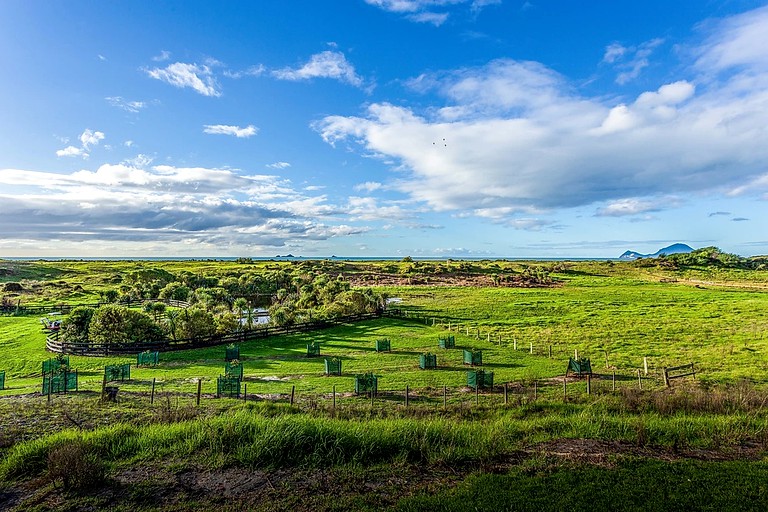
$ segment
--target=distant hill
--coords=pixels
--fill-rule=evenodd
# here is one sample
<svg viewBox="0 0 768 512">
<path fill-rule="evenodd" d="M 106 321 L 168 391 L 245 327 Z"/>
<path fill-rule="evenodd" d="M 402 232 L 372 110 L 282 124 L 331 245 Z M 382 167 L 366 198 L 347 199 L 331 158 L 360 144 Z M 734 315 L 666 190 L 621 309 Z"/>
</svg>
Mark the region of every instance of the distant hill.
<svg viewBox="0 0 768 512">
<path fill-rule="evenodd" d="M 675 244 L 665 247 L 652 254 L 643 254 L 629 250 L 624 253 L 618 258 L 624 260 L 634 260 L 640 258 L 655 258 L 663 254 L 668 255 L 682 253 L 689 253 L 695 250 L 686 244 L 676 243 Z"/>
</svg>

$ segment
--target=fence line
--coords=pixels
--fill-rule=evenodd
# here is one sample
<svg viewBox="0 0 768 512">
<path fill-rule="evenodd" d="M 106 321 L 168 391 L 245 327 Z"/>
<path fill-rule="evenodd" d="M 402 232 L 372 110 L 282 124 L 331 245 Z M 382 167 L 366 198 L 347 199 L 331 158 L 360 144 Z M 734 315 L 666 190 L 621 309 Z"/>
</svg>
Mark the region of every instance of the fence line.
<svg viewBox="0 0 768 512">
<path fill-rule="evenodd" d="M 104 302 L 77 304 L 72 304 L 62 303 L 47 305 L 23 305 L 19 302 L 16 306 L 6 305 L 0 306 L 0 313 L 5 314 L 50 314 L 56 312 L 64 314 L 71 312 L 74 308 L 83 307 L 97 308 L 103 306 L 112 304 L 121 305 L 129 307 L 137 307 L 142 305 L 146 302 L 161 302 L 172 307 L 176 307 L 185 309 L 191 306 L 189 302 L 172 299 L 146 298 L 148 299 L 135 300 L 120 302 Z"/>
</svg>

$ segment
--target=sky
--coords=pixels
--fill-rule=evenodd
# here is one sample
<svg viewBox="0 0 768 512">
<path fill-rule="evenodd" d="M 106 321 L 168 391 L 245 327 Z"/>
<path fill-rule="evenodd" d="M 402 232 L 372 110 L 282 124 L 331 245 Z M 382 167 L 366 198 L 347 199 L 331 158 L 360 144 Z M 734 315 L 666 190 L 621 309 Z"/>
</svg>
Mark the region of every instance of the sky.
<svg viewBox="0 0 768 512">
<path fill-rule="evenodd" d="M 631 249 L 646 254 L 678 241 L 696 247 L 713 246 L 745 256 L 768 254 L 768 18 L 767 1 L 711 0 L 577 2 L 546 0 L 431 0 L 89 1 L 2 0 L 0 14 L 0 257 L 271 257 L 278 255 L 329 257 L 611 258 Z"/>
</svg>

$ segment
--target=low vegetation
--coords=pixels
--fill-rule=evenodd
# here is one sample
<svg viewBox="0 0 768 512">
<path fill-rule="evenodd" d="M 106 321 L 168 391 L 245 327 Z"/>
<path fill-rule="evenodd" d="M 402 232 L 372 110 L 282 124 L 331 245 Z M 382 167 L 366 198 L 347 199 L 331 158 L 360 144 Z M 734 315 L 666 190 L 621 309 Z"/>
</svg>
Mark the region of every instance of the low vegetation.
<svg viewBox="0 0 768 512">
<path fill-rule="evenodd" d="M 186 311 L 202 329 L 239 329 L 250 308 L 264 307 L 283 324 L 382 307 L 387 296 L 395 299 L 388 307 L 408 312 L 409 318 L 385 318 L 244 343 L 239 346 L 249 400 L 213 399 L 214 380 L 223 372 L 224 346 L 162 354 L 158 367 L 132 368 L 131 381 L 121 382 L 117 403 L 100 401 L 104 365 L 131 363 L 130 358 L 71 356 L 71 366 L 80 372 L 82 386 L 75 395 L 39 397 L 40 363 L 49 357 L 37 317 L 26 315 L 0 317 L 6 387 L 0 394 L 0 499 L 16 510 L 39 509 L 185 510 L 190 508 L 332 510 L 393 508 L 399 510 L 509 509 L 534 510 L 577 508 L 762 510 L 768 502 L 763 483 L 768 471 L 762 460 L 768 446 L 767 338 L 768 273 L 761 258 L 742 259 L 708 247 L 695 253 L 629 262 L 493 262 L 489 261 L 309 262 L 3 262 L 0 282 L 20 284 L 2 292 L 5 304 L 110 302 L 109 306 L 74 308 L 63 323 L 62 335 L 91 340 L 99 336 L 140 341 L 153 328 L 169 338 L 186 336 L 182 309 L 171 306 L 126 307 L 126 299 L 170 298 L 193 303 Z M 477 393 L 468 386 L 460 349 L 482 349 L 484 369 L 495 373 L 495 388 Z M 595 373 L 588 396 L 585 379 L 563 379 L 567 358 L 590 356 Z M 379 376 L 379 397 L 354 396 L 351 376 L 371 372 Z M 661 368 L 694 361 L 697 376 L 663 387 Z M 324 356 L 342 362 L 342 376 L 324 376 Z M 437 370 L 419 370 L 419 354 L 437 354 Z M 438 349 L 437 338 L 454 335 L 458 349 Z M 307 357 L 307 343 L 320 342 L 321 358 Z M 390 338 L 392 352 L 375 352 L 375 341 Z M 202 379 L 202 403 L 196 404 L 197 379 Z M 151 382 L 158 384 L 150 405 Z M 734 502 L 734 492 L 750 498 Z"/>
</svg>

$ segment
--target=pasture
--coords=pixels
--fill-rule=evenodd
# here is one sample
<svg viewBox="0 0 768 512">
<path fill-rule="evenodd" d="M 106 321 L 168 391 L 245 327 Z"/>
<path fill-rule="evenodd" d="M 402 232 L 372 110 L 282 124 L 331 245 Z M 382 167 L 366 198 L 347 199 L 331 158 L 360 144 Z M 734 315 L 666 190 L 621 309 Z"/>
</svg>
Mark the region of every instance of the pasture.
<svg viewBox="0 0 768 512">
<path fill-rule="evenodd" d="M 233 505 L 267 509 L 295 506 L 328 510 L 393 508 L 412 510 L 461 508 L 467 499 L 491 507 L 528 497 L 527 509 L 555 509 L 565 503 L 547 500 L 547 488 L 563 494 L 576 492 L 577 503 L 628 503 L 641 510 L 650 507 L 728 505 L 727 492 L 751 493 L 758 504 L 768 500 L 759 483 L 766 471 L 761 459 L 768 445 L 768 337 L 766 271 L 691 269 L 673 270 L 630 263 L 576 262 L 548 269 L 552 282 L 545 286 L 455 286 L 430 276 L 428 284 L 406 285 L 401 262 L 333 263 L 334 270 L 361 282 L 399 280 L 375 289 L 401 300 L 392 304 L 411 318 L 387 317 L 311 332 L 260 339 L 239 344 L 248 400 L 215 399 L 216 378 L 224 373 L 225 346 L 161 353 L 158 366 L 135 368 L 135 357 L 69 357 L 80 378 L 79 392 L 47 400 L 40 392 L 42 362 L 51 357 L 37 316 L 0 316 L 0 370 L 6 370 L 6 389 L 0 392 L 0 497 L 10 496 L 18 511 L 41 499 L 53 510 L 98 503 L 126 510 L 154 503 L 150 511 Z M 65 291 L 77 289 L 75 301 L 90 302 L 136 262 L 45 262 L 25 269 L 24 287 L 65 302 Z M 70 504 L 55 504 L 57 477 L 50 464 L 59 457 L 98 461 L 99 472 L 112 484 L 95 499 L 73 490 Z M 177 482 L 195 476 L 201 489 L 253 476 L 264 477 L 255 496 L 232 489 L 228 501 L 213 494 L 194 494 Z M 462 348 L 483 350 L 483 370 L 494 372 L 494 389 L 476 392 L 467 386 L 467 367 L 462 362 Z M 99 401 L 105 365 L 131 363 L 131 380 L 116 383 L 120 389 L 116 404 Z M 162 268 L 230 276 L 251 265 L 232 262 L 161 262 Z M 595 376 L 588 396 L 584 379 L 568 378 L 565 398 L 562 375 L 573 352 L 591 359 Z M 543 263 L 474 262 L 470 273 L 482 276 L 520 272 L 524 267 Z M 697 378 L 675 381 L 670 390 L 663 387 L 661 368 L 694 362 Z M 379 397 L 354 396 L 353 375 L 367 372 L 379 375 Z M 21 492 L 15 483 L 48 474 L 47 486 L 36 492 Z M 645 488 L 664 489 L 664 497 L 631 491 L 636 467 Z M 710 482 L 707 492 L 680 493 L 688 478 Z M 341 360 L 342 376 L 324 376 L 325 357 Z M 437 369 L 419 370 L 419 356 L 426 352 L 437 355 Z M 287 473 L 324 481 L 323 487 L 307 487 Z M 455 349 L 438 348 L 438 337 L 454 335 Z M 391 341 L 391 352 L 375 352 L 376 341 L 385 337 Z M 309 342 L 320 342 L 321 357 L 307 357 Z M 150 467 L 151 477 L 136 479 L 135 467 Z M 194 401 L 200 378 L 203 396 L 200 406 Z M 152 501 L 145 492 L 150 487 L 162 497 Z M 150 405 L 150 387 L 155 380 L 157 396 Z M 290 262 L 256 264 L 291 268 Z M 75 446 L 75 455 L 59 453 L 67 446 Z M 166 482 L 164 489 L 151 487 L 158 478 Z M 363 490 L 373 484 L 384 494 Z M 43 302 L 31 293 L 24 300 Z"/>
</svg>

